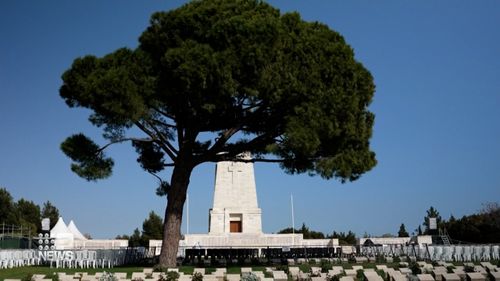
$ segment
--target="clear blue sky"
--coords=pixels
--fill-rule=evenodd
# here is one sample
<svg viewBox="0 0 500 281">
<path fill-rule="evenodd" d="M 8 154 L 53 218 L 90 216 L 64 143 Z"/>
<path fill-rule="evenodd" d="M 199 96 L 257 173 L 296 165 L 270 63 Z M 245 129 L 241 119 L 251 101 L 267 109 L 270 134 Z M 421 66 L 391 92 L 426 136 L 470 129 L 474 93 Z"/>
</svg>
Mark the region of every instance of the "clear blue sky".
<svg viewBox="0 0 500 281">
<path fill-rule="evenodd" d="M 290 194 L 294 194 L 296 226 L 304 222 L 313 229 L 325 232 L 354 230 L 359 236 L 366 232 L 371 234 L 396 233 L 400 224 L 404 222 L 411 233 L 422 221 L 426 211 L 432 204 L 446 219 L 452 214 L 458 217 L 479 210 L 482 203 L 500 200 L 500 1 L 323 1 L 282 1 L 269 1 L 283 11 L 298 10 L 305 20 L 321 21 L 342 34 L 354 49 L 357 57 L 374 75 L 377 91 L 371 109 L 376 115 L 372 146 L 377 155 L 379 165 L 356 182 L 344 184 L 306 176 L 289 176 L 273 164 L 257 164 L 255 168 L 259 203 L 263 210 L 263 231 L 272 232 L 290 226 Z M 183 1 L 76 0 L 72 1 L 0 0 L 0 186 L 6 187 L 15 199 L 26 198 L 40 204 L 48 199 L 56 205 L 67 222 L 73 218 L 82 232 L 90 233 L 93 237 L 106 238 L 129 233 L 141 226 L 151 209 L 163 216 L 166 201 L 154 194 L 156 182 L 135 164 L 136 154 L 129 145 L 116 146 L 108 152 L 116 162 L 113 177 L 96 183 L 83 181 L 70 171 L 70 160 L 62 154 L 58 146 L 67 136 L 79 132 L 99 137 L 100 131 L 89 124 L 87 111 L 67 108 L 57 91 L 62 83 L 60 77 L 76 57 L 91 54 L 101 56 L 123 46 L 136 47 L 138 37 L 148 24 L 149 16 L 155 11 L 178 7 Z M 189 190 L 191 233 L 207 233 L 208 211 L 212 202 L 215 164 L 206 164 L 195 169 Z"/>
</svg>

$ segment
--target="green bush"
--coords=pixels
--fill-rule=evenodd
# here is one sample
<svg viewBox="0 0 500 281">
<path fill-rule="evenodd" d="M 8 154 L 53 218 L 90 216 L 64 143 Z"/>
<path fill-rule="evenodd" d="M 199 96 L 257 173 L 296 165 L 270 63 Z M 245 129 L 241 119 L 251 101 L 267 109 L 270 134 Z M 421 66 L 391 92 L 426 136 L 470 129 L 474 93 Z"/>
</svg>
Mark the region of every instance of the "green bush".
<svg viewBox="0 0 500 281">
<path fill-rule="evenodd" d="M 310 265 L 306 263 L 304 264 L 300 264 L 299 267 L 300 270 L 305 273 L 310 273 L 311 271 L 311 265 Z"/>
<path fill-rule="evenodd" d="M 102 275 L 99 279 L 99 281 L 118 281 L 118 279 L 113 273 L 104 271 Z"/>
<path fill-rule="evenodd" d="M 192 281 L 203 281 L 203 274 L 200 273 L 200 272 L 197 272 L 193 273 L 192 277 Z"/>
<path fill-rule="evenodd" d="M 466 265 L 465 267 L 464 265 L 464 271 L 468 273 L 474 272 L 474 268 L 475 267 L 471 266 Z"/>
<path fill-rule="evenodd" d="M 20 280 L 22 281 L 32 281 L 33 279 L 33 275 L 34 274 L 30 273 L 28 274 L 24 277 Z"/>
<path fill-rule="evenodd" d="M 332 265 L 328 260 L 322 259 L 320 264 L 321 270 L 321 272 L 326 273 L 327 273 L 329 269 L 330 270 L 332 269 Z"/>
<path fill-rule="evenodd" d="M 359 270 L 357 270 L 356 279 L 359 281 L 364 281 L 364 277 L 363 270 L 361 269 Z"/>
<path fill-rule="evenodd" d="M 242 281 L 260 281 L 260 278 L 252 272 L 248 272 L 250 273 L 246 273 L 242 275 L 241 280 Z"/>
<path fill-rule="evenodd" d="M 336 275 L 328 277 L 327 281 L 339 281 L 340 279 L 338 275 Z"/>
<path fill-rule="evenodd" d="M 180 274 L 178 272 L 172 271 L 170 271 L 166 273 L 165 281 L 175 281 L 179 279 Z"/>
<path fill-rule="evenodd" d="M 418 263 L 414 262 L 411 262 L 409 265 L 410 270 L 411 270 L 413 275 L 421 274 L 422 272 L 422 271 Z"/>
</svg>

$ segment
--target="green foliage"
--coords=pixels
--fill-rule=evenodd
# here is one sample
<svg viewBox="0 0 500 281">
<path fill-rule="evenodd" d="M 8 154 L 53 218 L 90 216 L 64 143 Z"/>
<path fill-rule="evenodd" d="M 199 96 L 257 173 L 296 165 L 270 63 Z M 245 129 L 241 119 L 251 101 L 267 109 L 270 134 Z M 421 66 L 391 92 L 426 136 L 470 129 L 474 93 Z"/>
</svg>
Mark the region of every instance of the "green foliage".
<svg viewBox="0 0 500 281">
<path fill-rule="evenodd" d="M 451 219 L 447 222 L 443 223 L 450 237 L 456 240 L 472 243 L 500 243 L 500 206 L 496 203 L 492 203 L 486 208 L 482 210 L 478 213 L 463 217 L 457 220 L 449 218 Z"/>
<path fill-rule="evenodd" d="M 141 235 L 141 234 L 138 228 L 136 228 L 131 236 L 130 235 L 129 242 L 129 246 L 132 247 L 136 247 L 143 246 L 143 241 Z"/>
<path fill-rule="evenodd" d="M 277 232 L 279 234 L 294 233 L 298 233 L 303 234 L 303 238 L 306 239 L 323 239 L 326 237 L 325 236 L 322 232 L 311 230 L 303 223 L 301 228 L 298 229 L 288 228 L 283 229 Z"/>
<path fill-rule="evenodd" d="M 356 243 L 356 234 L 351 231 L 347 232 L 349 233 L 341 232 L 337 233 L 335 230 L 329 237 L 330 238 L 335 238 L 339 239 L 339 244 L 342 245 L 355 245 Z"/>
<path fill-rule="evenodd" d="M 50 201 L 46 201 L 43 205 L 41 213 L 41 218 L 49 218 L 50 220 L 50 228 L 52 229 L 53 227 L 57 222 L 59 218 L 59 212 L 58 208 L 53 205 L 52 204 Z"/>
<path fill-rule="evenodd" d="M 363 271 L 364 270 L 360 269 L 358 271 L 357 269 L 356 276 L 356 280 L 358 281 L 362 281 L 366 278 L 365 277 L 363 273 Z"/>
<path fill-rule="evenodd" d="M 14 212 L 11 211 L 14 209 L 14 204 L 13 199 L 11 195 L 7 190 L 6 188 L 0 188 L 0 223 L 12 224 L 16 224 L 17 223 L 17 219 Z"/>
<path fill-rule="evenodd" d="M 141 35 L 139 48 L 132 50 L 123 48 L 101 58 L 90 55 L 76 59 L 70 69 L 63 74 L 60 95 L 70 107 L 84 107 L 93 111 L 90 120 L 94 125 L 103 127 L 105 138 L 119 142 L 130 127 L 135 126 L 150 136 L 148 149 L 138 149 L 144 170 L 160 171 L 161 154 L 175 152 L 167 143 L 188 129 L 194 133 L 213 132 L 219 135 L 216 146 L 191 139 L 190 155 L 200 155 L 199 162 L 221 159 L 219 152 L 226 152 L 232 157 L 246 150 L 258 155 L 273 154 L 284 160 L 281 166 L 290 173 L 308 172 L 327 178 L 337 178 L 342 181 L 355 180 L 376 164 L 374 153 L 368 148 L 375 116 L 366 109 L 371 102 L 375 87 L 371 74 L 354 58 L 354 54 L 341 35 L 322 24 L 304 22 L 297 13 L 282 14 L 264 2 L 251 0 L 241 1 L 220 0 L 192 2 L 172 11 L 155 13 L 147 30 Z M 75 163 L 72 169 L 85 179 L 93 180 L 110 176 L 112 161 L 99 154 L 94 143 L 81 134 L 68 138 L 61 148 Z M 225 134 L 230 129 L 229 137 L 240 131 L 256 138 L 229 143 Z M 175 133 L 181 127 L 184 131 Z"/>
<path fill-rule="evenodd" d="M 302 263 L 304 264 L 300 264 L 299 267 L 300 270 L 305 273 L 310 273 L 311 271 L 311 265 L 307 263 Z"/>
<path fill-rule="evenodd" d="M 17 217 L 17 223 L 22 226 L 30 229 L 32 234 L 37 233 L 41 227 L 40 220 L 40 210 L 39 206 L 32 201 L 28 201 L 22 198 L 14 204 L 14 210 Z"/>
<path fill-rule="evenodd" d="M 109 177 L 111 174 L 111 170 L 114 163 L 112 159 L 106 158 L 104 154 L 92 140 L 82 134 L 75 134 L 64 141 L 61 145 L 62 151 L 75 162 L 71 166 L 71 170 L 81 177 L 89 181 Z"/>
<path fill-rule="evenodd" d="M 465 265 L 464 268 L 464 272 L 469 273 L 475 272 L 474 267 L 469 265 Z"/>
<path fill-rule="evenodd" d="M 327 280 L 330 281 L 340 281 L 340 277 L 337 275 L 332 275 L 334 276 L 329 276 Z"/>
<path fill-rule="evenodd" d="M 104 271 L 102 275 L 101 276 L 100 278 L 99 276 L 99 281 L 118 281 L 118 278 L 113 274 L 115 273 L 109 272 Z"/>
<path fill-rule="evenodd" d="M 192 277 L 192 281 L 202 281 L 203 279 L 203 274 L 199 273 L 201 272 L 196 272 L 194 273 L 193 273 Z"/>
<path fill-rule="evenodd" d="M 408 232 L 407 232 L 404 224 L 403 222 L 400 226 L 398 233 L 398 237 L 408 237 L 410 236 Z"/>
<path fill-rule="evenodd" d="M 163 219 L 159 216 L 153 211 L 151 211 L 148 218 L 143 222 L 142 239 L 148 241 L 151 239 L 162 239 L 163 235 Z"/>
<path fill-rule="evenodd" d="M 166 273 L 166 277 L 165 280 L 168 281 L 177 281 L 179 278 L 180 274 L 177 272 L 173 271 L 169 271 Z"/>
<path fill-rule="evenodd" d="M 409 264 L 409 268 L 412 272 L 413 275 L 421 274 L 422 272 L 422 271 L 418 263 L 414 262 L 410 262 Z"/>
<path fill-rule="evenodd" d="M 328 260 L 322 259 L 320 263 L 321 270 L 322 271 L 320 272 L 327 273 L 329 269 L 330 270 L 332 269 L 332 265 Z"/>
<path fill-rule="evenodd" d="M 384 280 L 386 280 L 388 276 L 387 275 L 383 270 L 378 270 L 376 271 L 379 276 L 382 276 L 380 277 Z"/>
<path fill-rule="evenodd" d="M 242 274 L 241 281 L 260 281 L 260 278 L 252 272 L 247 272 L 249 273 Z"/>
<path fill-rule="evenodd" d="M 33 279 L 33 274 L 31 273 L 29 273 L 20 280 L 22 281 L 32 281 Z"/>
</svg>

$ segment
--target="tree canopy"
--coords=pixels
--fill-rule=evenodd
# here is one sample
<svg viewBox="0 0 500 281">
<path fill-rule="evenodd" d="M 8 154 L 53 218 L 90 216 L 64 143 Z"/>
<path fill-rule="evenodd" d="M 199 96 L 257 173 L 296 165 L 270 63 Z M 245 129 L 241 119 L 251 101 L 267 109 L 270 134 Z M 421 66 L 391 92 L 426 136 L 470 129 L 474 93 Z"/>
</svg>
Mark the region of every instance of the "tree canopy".
<svg viewBox="0 0 500 281">
<path fill-rule="evenodd" d="M 404 224 L 403 222 L 400 226 L 398 233 L 398 237 L 408 237 L 410 236 L 406 229 L 405 225 Z"/>
<path fill-rule="evenodd" d="M 63 152 L 73 160 L 72 171 L 90 181 L 110 177 L 114 161 L 105 154 L 105 149 L 112 144 L 130 141 L 137 152 L 139 165 L 160 180 L 158 193 L 167 195 L 168 201 L 165 219 L 165 233 L 164 248 L 170 248 L 169 263 L 173 264 L 180 231 L 183 204 L 192 169 L 201 163 L 228 160 L 244 161 L 236 156 L 244 152 L 253 153 L 253 161 L 276 162 L 288 173 L 307 173 L 328 179 L 335 178 L 342 182 L 355 180 L 376 165 L 375 153 L 370 150 L 370 144 L 374 115 L 368 110 L 375 88 L 371 74 L 361 63 L 355 60 L 353 50 L 340 34 L 321 23 L 303 21 L 297 12 L 283 14 L 268 4 L 257 0 L 214 0 L 190 2 L 177 9 L 153 14 L 149 26 L 139 38 L 139 45 L 136 49 L 121 48 L 103 57 L 89 55 L 75 60 L 70 69 L 63 74 L 60 94 L 69 107 L 83 107 L 91 110 L 90 123 L 102 128 L 107 144 L 99 145 L 83 134 L 76 134 L 66 139 L 61 146 Z M 173 167 L 170 181 L 163 179 L 159 173 L 168 167 Z M 164 266 L 167 253 L 162 253 L 160 260 Z M 130 135 L 138 131 L 143 134 Z"/>
</svg>

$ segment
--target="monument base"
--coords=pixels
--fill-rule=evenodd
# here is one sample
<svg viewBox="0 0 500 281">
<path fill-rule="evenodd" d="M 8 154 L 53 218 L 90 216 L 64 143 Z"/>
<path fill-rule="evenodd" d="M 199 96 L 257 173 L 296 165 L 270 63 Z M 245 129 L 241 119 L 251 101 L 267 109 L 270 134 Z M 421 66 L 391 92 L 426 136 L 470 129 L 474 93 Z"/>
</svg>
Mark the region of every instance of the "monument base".
<svg viewBox="0 0 500 281">
<path fill-rule="evenodd" d="M 231 248 L 236 249 L 257 249 L 259 250 L 269 248 L 304 248 L 302 247 L 313 248 L 338 247 L 339 244 L 338 239 L 303 239 L 303 234 L 259 234 L 237 233 L 225 233 L 216 235 L 198 234 L 190 234 L 184 235 L 184 239 L 179 241 L 179 256 L 185 256 L 185 249 L 227 249 Z M 156 247 L 157 255 L 161 251 L 162 240 L 149 240 L 149 247 Z"/>
</svg>

